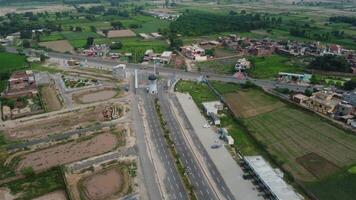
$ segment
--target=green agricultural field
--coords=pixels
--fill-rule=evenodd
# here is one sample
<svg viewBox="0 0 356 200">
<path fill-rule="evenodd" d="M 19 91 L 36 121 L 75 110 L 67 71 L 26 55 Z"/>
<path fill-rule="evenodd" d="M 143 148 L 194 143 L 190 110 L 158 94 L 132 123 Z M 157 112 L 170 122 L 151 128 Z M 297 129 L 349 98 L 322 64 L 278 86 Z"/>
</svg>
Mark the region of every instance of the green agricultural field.
<svg viewBox="0 0 356 200">
<path fill-rule="evenodd" d="M 276 55 L 271 55 L 273 56 L 257 57 L 253 57 L 249 59 L 252 62 L 253 66 L 248 72 L 249 75 L 255 78 L 270 78 L 275 77 L 278 73 L 279 72 L 295 72 L 293 73 L 302 72 L 303 68 L 299 66 L 296 66 L 290 58 L 284 56 Z"/>
<path fill-rule="evenodd" d="M 2 91 L 4 90 L 8 79 L 11 74 L 11 72 L 18 70 L 25 69 L 26 67 L 26 62 L 25 64 L 26 59 L 25 56 L 21 56 L 16 54 L 6 53 L 0 53 L 0 91 Z"/>
<path fill-rule="evenodd" d="M 198 67 L 198 71 L 205 72 L 221 74 L 232 74 L 236 71 L 235 69 L 235 65 L 238 58 L 232 58 L 228 59 L 225 59 L 210 61 L 199 62 L 195 65 Z"/>
<path fill-rule="evenodd" d="M 153 17 L 140 15 L 138 16 L 133 17 L 133 20 L 130 22 L 123 21 L 124 24 L 127 24 L 127 28 L 130 24 L 138 24 L 142 26 L 142 27 L 133 30 L 137 33 L 145 33 L 158 32 L 159 29 L 165 29 L 169 27 L 170 23 L 169 21 L 163 20 L 158 19 Z"/>
<path fill-rule="evenodd" d="M 40 37 L 40 41 L 42 42 L 53 41 L 59 40 L 63 40 L 64 38 L 62 34 L 63 33 L 58 32 L 54 32 L 50 34 L 49 35 L 45 34 Z"/>
<path fill-rule="evenodd" d="M 60 33 L 62 34 L 64 38 L 71 41 L 72 40 L 78 40 L 85 39 L 85 40 L 89 37 L 97 38 L 101 38 L 104 37 L 96 33 L 92 32 L 73 32 L 68 31 Z"/>
</svg>

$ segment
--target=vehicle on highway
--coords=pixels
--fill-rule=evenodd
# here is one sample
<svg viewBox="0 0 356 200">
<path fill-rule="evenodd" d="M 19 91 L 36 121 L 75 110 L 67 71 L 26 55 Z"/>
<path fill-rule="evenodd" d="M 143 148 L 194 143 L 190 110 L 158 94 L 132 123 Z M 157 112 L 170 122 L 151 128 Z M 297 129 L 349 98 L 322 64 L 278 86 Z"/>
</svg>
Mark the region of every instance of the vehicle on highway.
<svg viewBox="0 0 356 200">
<path fill-rule="evenodd" d="M 203 125 L 203 128 L 210 128 L 211 127 L 209 123 L 207 123 Z"/>
<path fill-rule="evenodd" d="M 223 145 L 219 144 L 213 144 L 212 146 L 211 144 L 211 149 L 217 149 L 221 147 Z"/>
</svg>

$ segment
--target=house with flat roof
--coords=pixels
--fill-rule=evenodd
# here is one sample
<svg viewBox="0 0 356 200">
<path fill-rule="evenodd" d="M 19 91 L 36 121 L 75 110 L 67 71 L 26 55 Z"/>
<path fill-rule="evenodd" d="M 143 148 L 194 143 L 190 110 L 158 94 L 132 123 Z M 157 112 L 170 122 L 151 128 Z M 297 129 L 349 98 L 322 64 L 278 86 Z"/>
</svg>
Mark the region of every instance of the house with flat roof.
<svg viewBox="0 0 356 200">
<path fill-rule="evenodd" d="M 28 70 L 24 71 L 17 71 L 11 74 L 10 79 L 9 77 L 7 89 L 0 95 L 6 98 L 11 98 L 15 99 L 19 97 L 29 96 L 33 96 L 33 95 L 38 93 L 37 87 L 34 74 L 31 70 Z"/>
<path fill-rule="evenodd" d="M 219 101 L 212 101 L 208 102 L 203 102 L 202 104 L 204 108 L 204 110 L 209 117 L 209 113 L 214 113 L 216 116 L 218 113 L 218 111 L 223 109 L 223 104 Z"/>
<path fill-rule="evenodd" d="M 335 110 L 336 107 L 341 101 L 340 97 L 335 93 L 331 91 L 318 91 L 320 92 L 313 93 L 313 94 L 307 101 L 306 99 L 305 105 L 309 108 L 317 112 L 327 115 L 332 114 Z"/>
</svg>

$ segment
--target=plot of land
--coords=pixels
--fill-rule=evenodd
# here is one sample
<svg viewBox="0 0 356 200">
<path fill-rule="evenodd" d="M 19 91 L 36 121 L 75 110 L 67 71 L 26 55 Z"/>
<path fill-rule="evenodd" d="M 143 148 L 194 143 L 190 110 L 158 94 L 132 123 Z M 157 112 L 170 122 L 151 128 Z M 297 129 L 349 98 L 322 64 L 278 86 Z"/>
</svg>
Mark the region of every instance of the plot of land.
<svg viewBox="0 0 356 200">
<path fill-rule="evenodd" d="M 42 99 L 45 105 L 47 111 L 53 111 L 60 110 L 62 106 L 61 107 L 61 103 L 58 98 L 55 88 L 51 86 L 45 86 L 41 88 L 41 91 Z"/>
<path fill-rule="evenodd" d="M 39 197 L 32 200 L 67 200 L 65 192 L 61 190 L 53 192 L 52 192 L 48 194 L 46 194 L 40 197 Z"/>
<path fill-rule="evenodd" d="M 117 137 L 109 133 L 103 133 L 88 140 L 83 141 L 79 142 L 71 142 L 61 145 L 56 146 L 46 149 L 27 154 L 23 158 L 17 166 L 17 170 L 20 170 L 25 167 L 32 167 L 36 171 L 50 168 L 56 166 L 80 160 L 107 152 L 115 148 L 117 144 Z"/>
<path fill-rule="evenodd" d="M 137 35 L 132 31 L 129 29 L 125 29 L 127 30 L 110 30 L 108 33 L 107 37 L 110 38 L 128 37 L 133 37 Z"/>
<path fill-rule="evenodd" d="M 230 108 L 235 115 L 241 117 L 239 116 L 246 118 L 255 116 L 260 114 L 263 113 L 271 111 L 283 106 L 284 104 L 276 99 L 267 95 L 264 94 L 264 93 L 257 90 L 248 90 L 246 91 L 240 91 L 237 93 L 233 93 L 227 94 L 225 95 L 225 99 Z"/>
<path fill-rule="evenodd" d="M 123 187 L 125 181 L 123 175 L 123 173 L 116 168 L 112 168 L 97 174 L 95 174 L 87 178 L 83 181 L 83 192 L 86 197 L 86 199 L 91 200 L 106 199 L 111 196 L 119 192 L 120 192 Z"/>
<path fill-rule="evenodd" d="M 116 96 L 118 93 L 119 92 L 112 89 L 104 89 L 106 90 L 102 90 L 90 92 L 86 92 L 79 95 L 75 97 L 73 97 L 77 102 L 82 103 L 90 103 L 107 100 L 112 98 Z"/>
<path fill-rule="evenodd" d="M 71 45 L 67 40 L 59 40 L 57 41 L 41 42 L 38 44 L 41 46 L 43 46 L 47 48 L 51 49 L 55 51 L 64 53 L 65 52 L 73 52 L 74 50 L 74 49 Z"/>
<path fill-rule="evenodd" d="M 31 139 L 47 137 L 48 134 L 52 134 L 59 133 L 72 129 L 80 125 L 84 126 L 91 123 L 104 121 L 104 116 L 103 118 L 102 112 L 105 106 L 101 105 L 102 106 L 91 107 L 83 109 L 79 111 L 72 112 L 56 116 L 51 118 L 38 120 L 36 121 L 21 124 L 9 129 L 5 131 L 5 136 L 11 139 Z"/>
<path fill-rule="evenodd" d="M 310 153 L 296 159 L 299 164 L 301 165 L 316 177 L 319 179 L 321 179 L 337 171 L 339 168 L 334 164 L 322 157 L 315 153 Z"/>
<path fill-rule="evenodd" d="M 338 167 L 342 167 L 350 165 L 356 162 L 356 137 L 347 133 L 342 130 L 337 128 L 322 120 L 318 117 L 290 107 L 283 107 L 273 111 L 262 114 L 246 119 L 247 126 L 253 136 L 266 146 L 267 150 L 272 155 L 282 164 L 284 168 L 291 172 L 295 178 L 304 181 L 308 181 L 327 176 L 332 174 Z M 318 169 L 314 169 L 309 160 L 302 160 L 303 156 L 308 159 L 313 154 L 318 156 L 320 164 Z M 322 164 L 329 169 L 321 170 Z M 296 161 L 299 157 L 299 162 Z"/>
</svg>

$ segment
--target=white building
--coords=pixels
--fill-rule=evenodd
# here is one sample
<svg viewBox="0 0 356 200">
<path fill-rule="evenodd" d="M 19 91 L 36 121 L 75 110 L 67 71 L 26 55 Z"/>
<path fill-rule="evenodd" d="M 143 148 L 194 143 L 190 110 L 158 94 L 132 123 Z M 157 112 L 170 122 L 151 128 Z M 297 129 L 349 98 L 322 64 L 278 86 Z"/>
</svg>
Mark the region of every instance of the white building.
<svg viewBox="0 0 356 200">
<path fill-rule="evenodd" d="M 173 52 L 172 54 L 172 51 L 165 51 L 161 54 L 160 59 L 159 57 L 161 63 L 168 64 L 170 63 L 172 56 Z"/>
<path fill-rule="evenodd" d="M 273 199 L 280 200 L 303 200 L 304 198 L 299 194 L 295 192 L 293 188 L 284 181 L 282 175 L 276 172 L 276 170 L 271 167 L 262 156 L 245 156 L 243 159 L 251 171 L 254 175 L 265 187 L 268 192 L 270 192 L 273 197 Z"/>
<path fill-rule="evenodd" d="M 226 141 L 228 145 L 234 145 L 234 138 L 233 140 L 232 136 L 228 135 L 226 138 Z"/>
<path fill-rule="evenodd" d="M 218 113 L 218 111 L 223 109 L 223 104 L 219 101 L 213 101 L 209 102 L 203 102 L 202 104 L 204 108 L 204 110 L 209 117 L 209 113 L 214 113 L 216 116 Z"/>
<path fill-rule="evenodd" d="M 221 123 L 219 116 L 218 116 L 214 113 L 210 112 L 209 115 L 212 120 L 215 126 L 216 125 L 220 125 Z"/>
<path fill-rule="evenodd" d="M 239 71 L 249 69 L 250 67 L 250 61 L 249 61 L 245 58 L 241 58 L 243 59 L 239 59 L 236 64 L 235 66 L 235 70 Z"/>
</svg>

